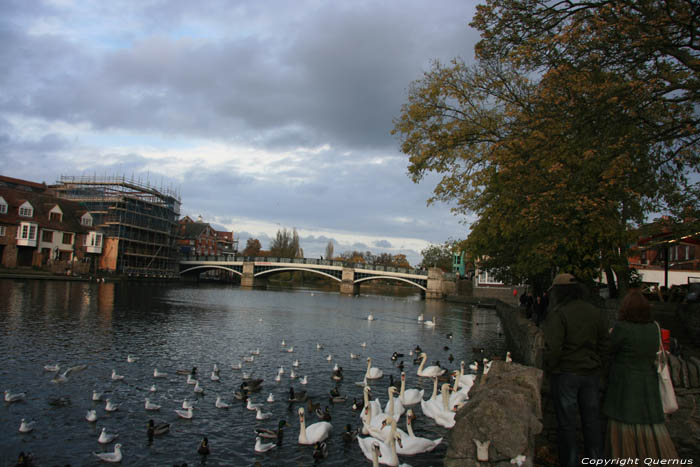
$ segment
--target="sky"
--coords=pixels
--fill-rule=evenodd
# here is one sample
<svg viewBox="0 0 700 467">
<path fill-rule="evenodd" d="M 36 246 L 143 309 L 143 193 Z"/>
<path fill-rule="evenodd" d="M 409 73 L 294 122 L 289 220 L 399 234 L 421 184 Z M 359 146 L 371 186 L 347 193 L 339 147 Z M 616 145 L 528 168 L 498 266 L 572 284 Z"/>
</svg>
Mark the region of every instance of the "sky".
<svg viewBox="0 0 700 467">
<path fill-rule="evenodd" d="M 153 0 L 100 2 L 71 0 L 2 0 L 0 12 L 0 175 L 53 184 L 62 176 L 123 176 L 180 193 L 181 213 L 233 232 L 243 249 L 248 238 L 258 238 L 266 249 L 279 228 L 297 229 L 306 258 L 323 256 L 329 239 L 333 241 L 335 254 L 355 250 L 406 255 L 412 266 L 420 263 L 422 248 L 467 236 L 469 223 L 451 213 L 449 204 L 425 205 L 438 179 L 434 175 L 415 185 L 407 175 L 408 157 L 400 152 L 398 138 L 390 133 L 408 94 L 409 85 L 429 70 L 434 60 L 448 61 L 456 56 L 470 62 L 479 34 L 468 26 L 477 2 L 460 0 L 421 1 L 217 0 Z"/>
</svg>

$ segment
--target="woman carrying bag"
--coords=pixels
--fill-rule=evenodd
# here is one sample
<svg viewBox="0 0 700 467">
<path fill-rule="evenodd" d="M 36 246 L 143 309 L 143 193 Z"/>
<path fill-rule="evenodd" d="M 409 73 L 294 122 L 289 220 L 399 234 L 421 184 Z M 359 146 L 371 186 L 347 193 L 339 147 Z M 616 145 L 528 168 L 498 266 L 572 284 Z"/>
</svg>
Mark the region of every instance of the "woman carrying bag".
<svg viewBox="0 0 700 467">
<path fill-rule="evenodd" d="M 668 459 L 678 459 L 677 452 L 665 425 L 665 419 L 659 387 L 659 376 L 657 372 L 657 354 L 660 342 L 659 328 L 651 318 L 651 305 L 639 290 L 631 290 L 623 300 L 619 313 L 619 319 L 610 335 L 611 364 L 607 390 L 603 405 L 603 412 L 609 418 L 606 437 L 606 458 Z"/>
</svg>

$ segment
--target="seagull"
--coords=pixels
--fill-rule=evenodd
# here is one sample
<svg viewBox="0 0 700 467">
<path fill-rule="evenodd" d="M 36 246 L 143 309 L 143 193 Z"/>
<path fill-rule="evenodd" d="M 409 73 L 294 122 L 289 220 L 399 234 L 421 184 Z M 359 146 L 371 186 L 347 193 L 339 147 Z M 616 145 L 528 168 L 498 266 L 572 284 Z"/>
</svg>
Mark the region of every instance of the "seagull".
<svg viewBox="0 0 700 467">
<path fill-rule="evenodd" d="M 264 443 L 262 442 L 262 438 L 258 436 L 256 439 L 255 448 L 255 452 L 262 453 L 266 452 L 278 446 L 274 443 Z"/>
<path fill-rule="evenodd" d="M 157 389 L 155 384 L 153 384 L 149 389 L 150 392 L 157 392 Z"/>
<path fill-rule="evenodd" d="M 291 365 L 294 367 L 299 367 L 300 363 L 299 364 L 299 360 L 294 360 L 293 364 Z"/>
<path fill-rule="evenodd" d="M 123 375 L 119 375 L 115 372 L 117 371 L 113 369 L 111 377 L 112 380 L 123 380 L 124 378 L 124 376 Z"/>
<path fill-rule="evenodd" d="M 97 418 L 96 410 L 88 410 L 86 416 L 86 420 L 89 422 L 94 422 L 98 419 Z"/>
<path fill-rule="evenodd" d="M 280 382 L 281 380 L 281 374 L 278 373 L 275 377 L 274 379 L 276 382 Z"/>
<path fill-rule="evenodd" d="M 367 318 L 368 321 L 373 321 L 375 319 L 373 315 L 371 314 L 369 314 Z"/>
<path fill-rule="evenodd" d="M 260 351 L 258 347 L 257 349 L 250 352 L 252 356 L 253 355 L 260 355 Z"/>
<path fill-rule="evenodd" d="M 259 406 L 256 411 L 256 420 L 264 420 L 269 418 L 273 415 L 272 414 L 271 412 L 263 412 Z"/>
<path fill-rule="evenodd" d="M 176 409 L 175 411 L 177 415 L 181 418 L 188 419 L 192 419 L 193 417 L 193 409 L 190 405 L 190 407 L 188 407 L 186 411 Z"/>
<path fill-rule="evenodd" d="M 240 370 L 242 369 L 242 365 L 240 361 L 239 362 L 235 364 L 231 364 L 231 368 L 234 370 Z"/>
<path fill-rule="evenodd" d="M 167 377 L 168 374 L 164 372 L 160 372 L 157 368 L 155 368 L 153 373 L 153 377 L 156 378 L 163 378 Z"/>
<path fill-rule="evenodd" d="M 218 374 L 214 371 L 212 371 L 211 376 L 211 380 L 214 381 L 220 381 L 220 378 Z"/>
<path fill-rule="evenodd" d="M 60 365 L 58 364 L 48 364 L 44 366 L 44 370 L 51 372 L 58 372 L 60 369 Z"/>
<path fill-rule="evenodd" d="M 255 358 L 254 354 L 249 356 L 243 356 L 243 361 L 246 362 L 253 362 Z"/>
<path fill-rule="evenodd" d="M 127 362 L 130 363 L 135 363 L 138 359 L 137 357 L 133 357 L 132 355 L 128 355 L 127 358 Z"/>
<path fill-rule="evenodd" d="M 284 339 L 281 341 L 281 346 L 284 346 L 282 347 L 286 346 L 286 343 Z"/>
<path fill-rule="evenodd" d="M 193 384 L 191 385 L 197 384 L 197 379 L 192 376 L 192 374 L 188 374 L 187 377 L 187 384 Z"/>
<path fill-rule="evenodd" d="M 319 343 L 316 344 L 316 349 L 319 350 L 323 349 L 323 345 Z"/>
<path fill-rule="evenodd" d="M 185 409 L 194 408 L 194 403 L 192 402 L 190 402 L 186 399 L 184 399 L 182 403 L 182 408 Z"/>
<path fill-rule="evenodd" d="M 267 399 L 267 402 L 271 403 L 276 401 L 275 400 L 273 393 L 269 393 L 269 395 Z"/>
<path fill-rule="evenodd" d="M 199 381 L 197 381 L 193 390 L 195 393 L 202 394 L 204 393 L 204 389 L 200 386 Z"/>
<path fill-rule="evenodd" d="M 13 402 L 17 402 L 22 400 L 25 399 L 26 395 L 25 393 L 12 393 L 8 390 L 7 389 L 4 393 L 4 400 L 11 403 Z"/>
<path fill-rule="evenodd" d="M 102 394 L 98 392 L 95 390 L 93 390 L 92 397 L 92 401 L 100 401 L 101 399 Z"/>
<path fill-rule="evenodd" d="M 230 405 L 226 403 L 221 400 L 221 396 L 217 396 L 217 398 L 215 404 L 216 407 L 222 409 L 226 409 L 230 407 Z"/>
<path fill-rule="evenodd" d="M 257 411 L 261 406 L 262 408 L 262 404 L 256 404 L 252 403 L 250 399 L 247 399 L 247 403 L 246 407 L 247 409 L 253 411 Z"/>
<path fill-rule="evenodd" d="M 23 417 L 19 428 L 19 432 L 23 433 L 27 433 L 31 432 L 34 428 L 35 423 L 34 421 L 28 422 L 27 423 Z"/>
<path fill-rule="evenodd" d="M 294 351 L 294 346 L 292 346 L 287 349 L 285 350 L 289 353 L 293 353 Z"/>
<path fill-rule="evenodd" d="M 151 411 L 160 410 L 161 406 L 150 402 L 149 398 L 146 398 L 145 401 L 145 409 Z"/>
<path fill-rule="evenodd" d="M 117 404 L 113 404 L 111 401 L 111 399 L 106 399 L 105 411 L 112 412 L 117 410 L 119 406 Z"/>
<path fill-rule="evenodd" d="M 105 427 L 103 427 L 99 437 L 98 442 L 102 444 L 108 444 L 115 440 L 119 435 L 110 433 L 107 432 Z"/>
<path fill-rule="evenodd" d="M 302 376 L 304 377 L 300 379 L 299 383 L 302 385 L 306 385 L 308 382 L 306 374 L 305 376 Z"/>
<path fill-rule="evenodd" d="M 93 454 L 103 461 L 112 463 L 116 463 L 121 462 L 122 458 L 121 448 L 121 444 L 117 443 L 114 447 L 114 452 L 109 453 L 95 453 Z"/>
<path fill-rule="evenodd" d="M 332 356 L 333 355 L 329 354 L 328 355 L 326 358 L 326 360 L 330 362 L 331 360 L 332 362 Z"/>
<path fill-rule="evenodd" d="M 350 358 L 353 359 L 358 359 L 359 357 L 359 355 L 357 354 L 355 354 L 351 352 L 350 354 Z"/>
<path fill-rule="evenodd" d="M 367 346 L 366 342 L 363 342 L 359 345 L 364 348 Z"/>
</svg>

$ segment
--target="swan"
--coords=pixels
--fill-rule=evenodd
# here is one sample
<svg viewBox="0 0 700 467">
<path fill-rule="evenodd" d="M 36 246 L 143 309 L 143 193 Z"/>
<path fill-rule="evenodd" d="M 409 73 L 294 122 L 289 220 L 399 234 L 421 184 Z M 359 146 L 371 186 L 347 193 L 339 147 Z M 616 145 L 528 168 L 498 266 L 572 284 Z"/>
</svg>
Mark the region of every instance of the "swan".
<svg viewBox="0 0 700 467">
<path fill-rule="evenodd" d="M 378 443 L 380 452 L 379 454 L 382 464 L 392 466 L 399 466 L 399 461 L 396 449 L 396 442 L 401 443 L 400 436 L 397 441 L 396 426 L 396 421 L 392 419 L 387 420 L 391 427 L 391 430 L 386 442 L 382 442 L 372 437 L 365 437 L 367 438 L 358 437 L 358 442 L 363 453 L 369 460 L 373 460 L 373 446 Z"/>
<path fill-rule="evenodd" d="M 153 375 L 154 378 L 164 378 L 168 376 L 168 374 L 164 372 L 160 372 L 157 368 L 154 368 Z"/>
<path fill-rule="evenodd" d="M 86 420 L 89 422 L 95 422 L 97 419 L 97 415 L 96 410 L 91 410 L 88 410 L 86 416 Z"/>
<path fill-rule="evenodd" d="M 388 391 L 388 395 L 389 399 L 384 409 L 384 413 L 396 420 L 398 420 L 405 411 L 406 410 L 398 397 L 394 397 L 394 393 L 396 392 L 396 388 L 393 386 L 389 386 Z"/>
<path fill-rule="evenodd" d="M 421 313 L 417 319 L 419 322 L 423 322 L 424 320 L 424 314 Z"/>
<path fill-rule="evenodd" d="M 269 418 L 273 415 L 272 414 L 271 412 L 263 412 L 261 408 L 259 406 L 256 410 L 256 420 L 264 420 Z"/>
<path fill-rule="evenodd" d="M 505 359 L 506 364 L 507 363 L 511 363 L 513 361 L 512 359 L 511 352 L 509 351 L 507 351 Z"/>
<path fill-rule="evenodd" d="M 118 405 L 111 402 L 111 399 L 106 399 L 105 404 L 105 408 L 104 410 L 108 412 L 113 412 L 117 410 L 119 406 Z"/>
<path fill-rule="evenodd" d="M 145 410 L 153 411 L 160 410 L 161 406 L 150 402 L 149 398 L 146 398 L 145 401 Z"/>
<path fill-rule="evenodd" d="M 418 376 L 429 377 L 435 377 L 443 375 L 447 371 L 439 366 L 428 366 L 427 368 L 423 368 L 427 359 L 427 355 L 424 351 L 420 355 L 421 361 L 420 365 L 417 371 Z"/>
<path fill-rule="evenodd" d="M 433 327 L 436 325 L 437 319 L 435 315 L 433 318 L 433 320 L 424 321 L 423 325 L 424 324 L 427 327 Z"/>
<path fill-rule="evenodd" d="M 156 425 L 152 419 L 149 419 L 147 427 L 147 434 L 150 440 L 154 436 L 158 436 L 164 434 L 168 432 L 171 424 L 165 423 L 160 423 Z"/>
<path fill-rule="evenodd" d="M 379 368 L 375 367 L 371 367 L 371 357 L 367 357 L 367 368 L 365 376 L 366 379 L 378 379 L 382 377 L 383 373 Z"/>
<path fill-rule="evenodd" d="M 215 403 L 215 407 L 218 408 L 222 409 L 226 409 L 230 407 L 230 405 L 222 401 L 221 396 L 217 396 L 216 402 Z"/>
<path fill-rule="evenodd" d="M 463 360 L 460 364 L 460 370 L 456 375 L 454 384 L 453 388 L 453 392 L 461 392 L 467 395 L 468 399 L 468 394 L 476 379 L 476 375 L 472 374 L 464 375 L 464 368 L 465 364 Z"/>
<path fill-rule="evenodd" d="M 35 423 L 34 421 L 28 422 L 27 423 L 23 417 L 19 428 L 19 432 L 24 433 L 28 433 L 32 431 L 34 429 Z"/>
<path fill-rule="evenodd" d="M 101 399 L 102 394 L 94 390 L 93 389 L 92 397 L 92 401 L 100 401 Z"/>
<path fill-rule="evenodd" d="M 114 451 L 105 453 L 92 453 L 104 462 L 115 463 L 121 462 L 122 458 L 123 458 L 121 450 L 122 445 L 118 443 L 114 445 Z"/>
<path fill-rule="evenodd" d="M 192 419 L 193 417 L 193 409 L 191 406 L 186 409 L 188 410 L 181 410 L 175 409 L 175 413 L 181 418 L 186 419 Z"/>
<path fill-rule="evenodd" d="M 257 435 L 256 439 L 255 448 L 254 447 L 255 452 L 262 453 L 266 452 L 278 446 L 274 443 L 263 443 L 261 437 Z"/>
<path fill-rule="evenodd" d="M 112 380 L 123 380 L 124 378 L 124 376 L 116 373 L 116 370 L 113 369 L 111 377 Z"/>
<path fill-rule="evenodd" d="M 275 402 L 275 398 L 273 394 L 274 393 L 269 393 L 268 397 L 266 401 L 269 403 Z"/>
<path fill-rule="evenodd" d="M 300 379 L 299 383 L 303 385 L 306 385 L 308 382 L 307 376 L 305 375 Z"/>
<path fill-rule="evenodd" d="M 300 425 L 300 431 L 298 439 L 298 444 L 311 445 L 324 440 L 327 439 L 333 426 L 328 422 L 323 421 L 312 424 L 307 427 L 306 428 L 304 410 L 302 406 L 298 410 Z"/>
<path fill-rule="evenodd" d="M 382 411 L 381 405 L 378 399 L 371 401 L 369 399 L 369 387 L 365 387 L 363 392 L 364 398 L 364 408 L 361 414 L 361 418 L 363 425 L 361 430 L 363 434 L 367 435 L 369 434 L 380 439 L 384 439 L 384 436 L 381 431 L 384 423 L 388 416 L 384 413 Z"/>
<path fill-rule="evenodd" d="M 446 428 L 452 428 L 455 423 L 454 419 L 456 412 L 449 408 L 449 384 L 444 383 L 442 387 L 442 407 L 438 404 L 430 404 L 425 401 L 421 401 L 421 407 L 425 415 L 433 419 L 437 424 Z"/>
<path fill-rule="evenodd" d="M 405 379 L 406 377 L 405 372 L 401 371 L 401 384 L 400 388 L 399 399 L 404 406 L 417 404 L 423 399 L 424 393 L 424 389 L 419 390 L 413 388 L 409 389 L 405 389 Z"/>
<path fill-rule="evenodd" d="M 110 433 L 107 432 L 105 427 L 103 427 L 101 431 L 100 435 L 98 439 L 98 442 L 102 444 L 108 444 L 115 440 L 119 435 L 115 433 L 114 434 Z"/>
<path fill-rule="evenodd" d="M 412 422 L 415 416 L 410 408 L 406 414 L 407 436 L 401 436 L 402 445 L 397 449 L 397 453 L 401 455 L 413 455 L 425 452 L 429 452 L 434 449 L 442 442 L 443 438 L 438 438 L 434 440 L 415 436 L 412 427 Z"/>
</svg>

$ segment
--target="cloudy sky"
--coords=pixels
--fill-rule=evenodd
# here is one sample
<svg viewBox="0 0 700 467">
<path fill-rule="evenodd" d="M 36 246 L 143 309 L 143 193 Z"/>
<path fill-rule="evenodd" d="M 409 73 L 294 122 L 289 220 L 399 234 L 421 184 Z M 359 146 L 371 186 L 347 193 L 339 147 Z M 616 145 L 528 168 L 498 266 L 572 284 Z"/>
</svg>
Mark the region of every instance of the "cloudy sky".
<svg viewBox="0 0 700 467">
<path fill-rule="evenodd" d="M 264 248 L 280 227 L 297 228 L 307 257 L 321 256 L 329 239 L 334 239 L 336 253 L 354 249 L 406 254 L 413 265 L 420 261 L 420 250 L 429 244 L 465 237 L 468 228 L 443 205 L 425 206 L 436 179 L 415 185 L 407 177 L 407 157 L 400 153 L 396 137 L 389 134 L 412 81 L 418 79 L 436 58 L 445 61 L 458 56 L 470 61 L 478 34 L 468 27 L 477 1 L 451 0 L 334 1 L 304 0 L 141 0 L 137 1 L 31 0 L 1 0 L 0 5 L 0 174 L 50 184 L 63 175 L 125 176 L 179 191 L 182 201 L 182 215 L 202 216 L 205 221 L 234 231 L 243 246 L 248 237 L 260 238 Z"/>
</svg>

